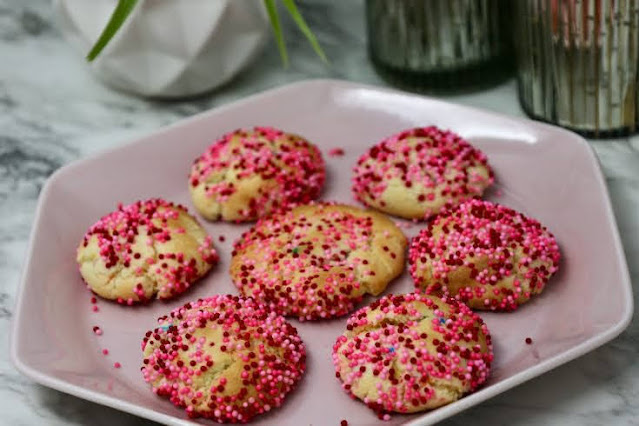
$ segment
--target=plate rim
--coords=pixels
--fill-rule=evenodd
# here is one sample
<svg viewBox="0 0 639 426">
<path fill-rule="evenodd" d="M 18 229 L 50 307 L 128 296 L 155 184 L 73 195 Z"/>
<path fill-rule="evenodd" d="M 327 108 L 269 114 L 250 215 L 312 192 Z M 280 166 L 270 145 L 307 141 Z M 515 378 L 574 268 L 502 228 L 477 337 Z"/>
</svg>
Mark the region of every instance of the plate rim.
<svg viewBox="0 0 639 426">
<path fill-rule="evenodd" d="M 328 89 L 346 90 L 359 88 L 420 99 L 490 115 L 513 122 L 522 122 L 535 127 L 563 133 L 586 148 L 589 160 L 594 169 L 596 180 L 604 197 L 605 211 L 612 234 L 614 247 L 617 253 L 617 266 L 621 272 L 621 285 L 625 300 L 623 317 L 610 328 L 567 350 L 495 384 L 463 397 L 454 404 L 438 408 L 403 424 L 411 426 L 422 426 L 429 425 L 461 412 L 588 353 L 604 345 L 622 333 L 629 326 L 634 310 L 632 284 L 618 226 L 601 166 L 592 146 L 581 136 L 565 129 L 523 117 L 516 117 L 472 106 L 390 88 L 335 79 L 307 79 L 271 88 L 206 110 L 154 130 L 150 130 L 123 143 L 80 158 L 62 166 L 47 179 L 39 195 L 30 235 L 17 289 L 14 314 L 11 320 L 10 335 L 10 359 L 20 373 L 40 384 L 77 397 L 142 417 L 167 424 L 180 425 L 194 424 L 188 420 L 166 414 L 76 385 L 42 372 L 24 362 L 18 351 L 18 330 L 22 321 L 25 289 L 32 273 L 32 259 L 36 237 L 40 230 L 43 207 L 57 181 L 75 168 L 128 147 L 150 143 L 152 137 L 189 125 L 193 122 L 224 111 L 237 108 L 260 99 L 313 85 L 326 85 Z"/>
</svg>

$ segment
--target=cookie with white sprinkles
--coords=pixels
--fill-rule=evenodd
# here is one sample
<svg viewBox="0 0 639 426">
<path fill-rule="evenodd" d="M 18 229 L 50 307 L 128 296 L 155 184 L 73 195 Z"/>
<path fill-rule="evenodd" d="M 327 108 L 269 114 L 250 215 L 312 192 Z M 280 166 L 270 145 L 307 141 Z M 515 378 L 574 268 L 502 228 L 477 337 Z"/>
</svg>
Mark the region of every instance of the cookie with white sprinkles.
<svg viewBox="0 0 639 426">
<path fill-rule="evenodd" d="M 262 219 L 235 243 L 230 271 L 233 280 L 243 294 L 258 299 L 284 315 L 294 316 L 302 320 L 312 320 L 337 317 L 350 312 L 366 293 L 378 296 L 403 269 L 407 240 L 399 228 L 388 217 L 376 212 L 338 204 L 320 203 L 300 206 L 286 212 Z"/>
<path fill-rule="evenodd" d="M 76 257 L 82 277 L 90 289 L 101 297 L 130 305 L 139 302 L 146 302 L 155 298 L 168 299 L 184 292 L 218 262 L 218 257 L 211 238 L 185 207 L 160 199 L 150 199 L 127 205 L 119 205 L 116 210 L 103 217 L 88 230 L 78 248 Z"/>
<path fill-rule="evenodd" d="M 494 176 L 484 153 L 474 147 L 467 141 L 455 133 L 432 126 L 407 130 L 387 138 L 362 155 L 355 166 L 352 189 L 357 200 L 369 206 L 392 215 L 415 220 L 427 219 L 446 207 L 454 206 L 463 201 L 482 194 L 494 181 Z"/>
<path fill-rule="evenodd" d="M 531 296 L 541 293 L 551 276 L 558 270 L 560 258 L 559 247 L 553 235 L 539 222 L 505 206 L 481 200 L 471 200 L 438 216 L 411 241 L 409 252 L 410 272 L 417 288 L 432 294 L 445 294 L 459 299 L 475 309 L 510 311 L 529 300 Z"/>
<path fill-rule="evenodd" d="M 279 210 L 286 209 L 293 205 L 307 203 L 319 197 L 325 181 L 325 165 L 320 150 L 314 145 L 300 136 L 269 127 L 256 127 L 252 129 L 240 129 L 225 135 L 210 146 L 193 164 L 190 175 L 189 188 L 194 205 L 200 214 L 209 220 L 218 220 L 244 222 L 251 221 Z"/>
<path fill-rule="evenodd" d="M 436 408 L 452 402 L 477 389 L 488 379 L 493 358 L 491 338 L 487 327 L 480 317 L 459 301 L 421 294 L 412 293 L 404 295 L 389 295 L 356 312 L 348 319 L 345 333 L 338 338 L 333 348 L 333 361 L 337 377 L 348 394 L 361 400 L 378 413 L 379 418 L 387 418 L 389 412 L 410 413 Z"/>
<path fill-rule="evenodd" d="M 287 395 L 297 384 L 305 372 L 306 353 L 304 345 L 295 328 L 283 318 L 252 299 L 228 295 L 217 295 L 210 298 L 190 302 L 158 320 L 160 326 L 147 332 L 142 343 L 144 357 L 141 371 L 145 381 L 151 384 L 153 392 L 168 399 L 175 405 L 185 409 L 189 417 L 205 417 L 219 422 L 246 423 L 256 416 L 282 405 Z"/>
</svg>

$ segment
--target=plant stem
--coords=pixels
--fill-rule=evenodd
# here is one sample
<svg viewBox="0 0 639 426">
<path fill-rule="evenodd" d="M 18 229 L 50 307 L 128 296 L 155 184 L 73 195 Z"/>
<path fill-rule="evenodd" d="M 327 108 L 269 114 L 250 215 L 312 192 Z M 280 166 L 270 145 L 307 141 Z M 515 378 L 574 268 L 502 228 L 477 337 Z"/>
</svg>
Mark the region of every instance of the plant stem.
<svg viewBox="0 0 639 426">
<path fill-rule="evenodd" d="M 117 5 L 112 14 L 109 21 L 95 44 L 88 54 L 86 58 L 90 63 L 92 61 L 98 56 L 124 23 L 135 7 L 138 1 L 139 0 L 119 0 Z"/>
<path fill-rule="evenodd" d="M 264 2 L 271 24 L 276 40 L 280 54 L 284 67 L 288 67 L 288 58 L 286 46 L 285 44 L 275 0 L 264 0 Z"/>
</svg>

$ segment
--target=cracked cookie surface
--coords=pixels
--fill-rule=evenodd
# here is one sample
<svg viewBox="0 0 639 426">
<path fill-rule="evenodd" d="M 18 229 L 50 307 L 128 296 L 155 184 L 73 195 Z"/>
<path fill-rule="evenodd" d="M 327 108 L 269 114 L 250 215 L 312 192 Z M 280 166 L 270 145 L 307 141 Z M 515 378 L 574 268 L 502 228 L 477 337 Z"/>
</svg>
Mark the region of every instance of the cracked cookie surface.
<svg viewBox="0 0 639 426">
<path fill-rule="evenodd" d="M 403 270 L 407 241 L 400 229 L 387 217 L 379 213 L 342 204 L 318 203 L 295 207 L 287 212 L 262 219 L 235 243 L 230 268 L 231 277 L 242 294 L 261 300 L 280 313 L 296 317 L 302 320 L 314 320 L 342 316 L 353 310 L 364 294 L 378 295 Z"/>
<path fill-rule="evenodd" d="M 175 310 L 158 320 L 159 327 L 147 332 L 141 345 L 144 355 L 142 371 L 145 381 L 151 384 L 154 393 L 166 397 L 175 405 L 185 409 L 189 417 L 205 417 L 220 422 L 245 423 L 255 416 L 279 407 L 304 374 L 306 357 L 305 347 L 295 328 L 283 318 L 250 298 L 227 295 L 217 295 L 210 298 L 197 300 Z"/>
<path fill-rule="evenodd" d="M 252 221 L 279 210 L 288 208 L 294 204 L 302 204 L 312 201 L 320 195 L 325 179 L 325 165 L 321 153 L 317 147 L 300 136 L 269 127 L 256 127 L 252 129 L 240 129 L 225 135 L 210 146 L 193 164 L 189 179 L 189 188 L 194 205 L 200 214 L 209 220 L 235 221 L 239 222 Z"/>
<path fill-rule="evenodd" d="M 505 206 L 481 200 L 471 200 L 438 216 L 411 241 L 409 253 L 410 272 L 417 288 L 431 294 L 449 295 L 458 299 L 475 309 L 502 311 L 512 311 L 535 295 L 541 293 L 549 279 L 558 269 L 561 256 L 557 242 L 552 234 L 539 222 Z"/>
<path fill-rule="evenodd" d="M 454 206 L 463 201 L 482 194 L 494 181 L 494 175 L 488 164 L 486 155 L 455 133 L 431 126 L 422 128 L 414 128 L 386 138 L 360 157 L 354 171 L 352 190 L 357 200 L 369 206 L 389 214 L 409 219 L 424 220 L 436 214 L 445 207 Z"/>
<path fill-rule="evenodd" d="M 116 210 L 103 217 L 88 230 L 77 250 L 76 260 L 82 277 L 90 289 L 101 297 L 129 305 L 149 301 L 155 298 L 168 299 L 184 292 L 198 279 L 217 263 L 218 257 L 211 238 L 195 219 L 188 213 L 185 207 L 159 199 L 150 199 L 127 205 L 119 205 Z"/>
<path fill-rule="evenodd" d="M 450 403 L 475 390 L 487 380 L 493 358 L 490 334 L 482 319 L 465 305 L 453 299 L 445 300 L 438 297 L 414 293 L 403 295 L 389 295 L 356 312 L 348 319 L 345 333 L 339 337 L 333 347 L 333 361 L 337 377 L 347 393 L 363 401 L 382 418 L 388 412 L 410 413 L 435 408 Z"/>
</svg>

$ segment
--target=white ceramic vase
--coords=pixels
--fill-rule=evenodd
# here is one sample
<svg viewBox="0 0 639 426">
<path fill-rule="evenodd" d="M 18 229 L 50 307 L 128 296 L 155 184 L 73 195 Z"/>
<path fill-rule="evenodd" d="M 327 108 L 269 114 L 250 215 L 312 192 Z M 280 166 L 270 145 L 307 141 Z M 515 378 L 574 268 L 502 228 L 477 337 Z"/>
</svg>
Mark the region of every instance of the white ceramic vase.
<svg viewBox="0 0 639 426">
<path fill-rule="evenodd" d="M 141 0 L 127 21 L 98 58 L 89 67 L 101 80 L 118 89 L 143 96 L 172 98 L 193 96 L 210 90 L 226 82 L 239 72 L 256 54 L 269 36 L 270 28 L 262 0 Z M 86 55 L 107 23 L 116 4 L 117 0 L 53 0 L 63 32 L 82 54 Z"/>
</svg>

